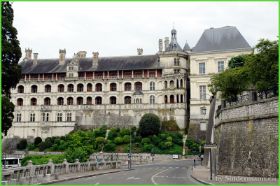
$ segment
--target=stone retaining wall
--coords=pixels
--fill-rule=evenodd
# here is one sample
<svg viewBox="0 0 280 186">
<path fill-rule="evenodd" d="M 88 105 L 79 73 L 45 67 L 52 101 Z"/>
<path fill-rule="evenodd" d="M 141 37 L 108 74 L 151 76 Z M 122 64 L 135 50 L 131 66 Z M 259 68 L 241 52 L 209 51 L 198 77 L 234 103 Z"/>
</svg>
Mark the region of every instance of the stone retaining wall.
<svg viewBox="0 0 280 186">
<path fill-rule="evenodd" d="M 247 176 L 264 177 L 278 177 L 278 98 L 271 98 L 268 99 L 222 109 L 215 121 L 215 140 L 214 140 L 218 147 L 216 160 L 217 164 L 217 173 L 223 175 Z"/>
</svg>

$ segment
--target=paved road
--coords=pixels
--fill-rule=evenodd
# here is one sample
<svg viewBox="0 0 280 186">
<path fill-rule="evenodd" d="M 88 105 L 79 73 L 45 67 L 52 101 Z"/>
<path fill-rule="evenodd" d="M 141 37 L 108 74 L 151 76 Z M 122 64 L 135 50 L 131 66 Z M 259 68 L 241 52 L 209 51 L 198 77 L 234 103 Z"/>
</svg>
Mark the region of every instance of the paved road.
<svg viewBox="0 0 280 186">
<path fill-rule="evenodd" d="M 102 184 L 201 184 L 190 177 L 192 166 L 192 160 L 170 160 L 172 161 L 167 161 L 155 164 L 144 165 L 133 167 L 133 170 L 125 170 L 120 172 L 89 177 L 72 180 L 61 182 L 55 184 L 93 184 L 97 185 Z"/>
</svg>

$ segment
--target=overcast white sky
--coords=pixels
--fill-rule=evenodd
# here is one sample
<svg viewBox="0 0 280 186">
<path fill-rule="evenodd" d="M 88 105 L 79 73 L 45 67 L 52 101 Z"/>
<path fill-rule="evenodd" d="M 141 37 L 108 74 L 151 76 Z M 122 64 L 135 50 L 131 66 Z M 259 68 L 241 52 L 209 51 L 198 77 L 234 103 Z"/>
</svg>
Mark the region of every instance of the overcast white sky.
<svg viewBox="0 0 280 186">
<path fill-rule="evenodd" d="M 155 54 L 158 50 L 158 38 L 170 37 L 170 32 L 174 23 L 179 43 L 183 48 L 186 40 L 192 48 L 197 42 L 204 30 L 211 27 L 236 26 L 251 46 L 254 46 L 260 38 L 267 38 L 272 40 L 276 40 L 278 35 L 278 2 L 168 2 L 13 2 L 14 16 L 14 25 L 18 31 L 18 38 L 24 55 L 24 49 L 28 47 L 39 53 L 39 58 L 57 58 L 59 49 L 66 49 L 66 57 L 72 57 L 75 52 L 82 50 L 87 51 L 87 57 L 92 56 L 92 51 L 98 51 L 100 56 L 136 55 L 136 48 L 143 48 L 145 54 Z"/>
</svg>

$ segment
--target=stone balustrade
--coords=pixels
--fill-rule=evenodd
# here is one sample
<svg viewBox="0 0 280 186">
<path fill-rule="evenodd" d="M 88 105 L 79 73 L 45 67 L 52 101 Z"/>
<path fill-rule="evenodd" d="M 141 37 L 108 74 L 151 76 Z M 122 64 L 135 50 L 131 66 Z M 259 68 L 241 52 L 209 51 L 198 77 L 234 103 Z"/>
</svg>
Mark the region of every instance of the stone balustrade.
<svg viewBox="0 0 280 186">
<path fill-rule="evenodd" d="M 86 162 L 82 163 L 77 159 L 74 163 L 68 163 L 65 158 L 64 163 L 58 164 L 54 164 L 50 159 L 48 164 L 40 165 L 33 165 L 31 160 L 29 161 L 27 166 L 10 169 L 4 170 L 2 172 L 2 183 L 13 184 L 32 184 L 45 183 L 54 180 L 58 179 L 59 174 L 60 175 L 72 173 L 86 172 L 105 169 L 115 169 L 120 168 L 121 162 L 113 158 L 109 160 L 101 159 L 101 158 L 97 160 L 91 159 Z"/>
</svg>

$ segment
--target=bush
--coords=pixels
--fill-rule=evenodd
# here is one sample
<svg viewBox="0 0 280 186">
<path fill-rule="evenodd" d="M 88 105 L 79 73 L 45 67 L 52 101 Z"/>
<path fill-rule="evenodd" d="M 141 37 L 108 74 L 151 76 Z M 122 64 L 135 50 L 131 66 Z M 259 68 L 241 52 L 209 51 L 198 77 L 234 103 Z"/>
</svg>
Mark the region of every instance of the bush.
<svg viewBox="0 0 280 186">
<path fill-rule="evenodd" d="M 151 142 L 149 138 L 143 138 L 141 142 L 143 144 L 150 144 Z"/>
<path fill-rule="evenodd" d="M 124 128 L 120 130 L 120 136 L 122 137 L 126 135 L 130 135 L 130 129 L 126 129 Z"/>
<path fill-rule="evenodd" d="M 174 120 L 170 120 L 168 121 L 164 121 L 162 122 L 162 126 L 161 130 L 164 131 L 179 131 L 180 129 L 178 126 L 176 121 Z"/>
<path fill-rule="evenodd" d="M 125 144 L 130 143 L 130 136 L 128 135 L 127 135 L 123 136 L 122 140 L 123 138 L 123 143 Z"/>
<path fill-rule="evenodd" d="M 17 149 L 20 150 L 25 150 L 27 147 L 27 140 L 25 139 L 21 139 L 17 145 Z"/>
<path fill-rule="evenodd" d="M 150 138 L 151 140 L 154 145 L 158 145 L 160 142 L 161 141 L 159 137 L 155 135 L 154 135 Z"/>
<path fill-rule="evenodd" d="M 104 152 L 114 152 L 116 149 L 116 145 L 113 143 L 109 143 L 105 145 L 104 148 Z"/>
<path fill-rule="evenodd" d="M 144 144 L 143 149 L 144 152 L 149 152 L 150 153 L 154 147 L 152 144 Z"/>
<path fill-rule="evenodd" d="M 118 145 L 123 143 L 123 141 L 122 137 L 118 137 L 114 139 L 114 143 Z"/>
<path fill-rule="evenodd" d="M 86 162 L 88 160 L 89 156 L 89 155 L 84 148 L 80 147 L 76 147 L 78 148 L 68 148 L 65 153 L 65 156 L 68 162 L 72 163 L 76 161 L 76 159 L 79 159 L 80 162 Z"/>
<path fill-rule="evenodd" d="M 141 119 L 139 123 L 139 134 L 143 137 L 149 136 L 152 135 L 157 135 L 159 133 L 160 129 L 160 121 L 159 117 L 154 114 L 150 113 L 146 114 L 145 114 Z"/>
<path fill-rule="evenodd" d="M 118 134 L 117 129 L 113 128 L 111 129 L 110 130 L 108 134 L 108 138 L 106 139 L 112 140 L 118 136 Z"/>
<path fill-rule="evenodd" d="M 36 148 L 34 144 L 32 143 L 30 144 L 28 144 L 27 149 L 29 151 L 35 150 Z"/>
<path fill-rule="evenodd" d="M 37 147 L 38 147 L 38 145 L 42 142 L 42 138 L 40 137 L 36 137 L 34 140 L 34 146 Z"/>
<path fill-rule="evenodd" d="M 186 142 L 186 146 L 188 147 L 189 151 L 190 152 L 192 152 L 189 154 L 199 154 L 199 148 L 201 145 L 199 142 L 194 140 L 190 138 L 191 139 L 187 139 Z"/>
<path fill-rule="evenodd" d="M 164 144 L 166 148 L 167 149 L 171 147 L 172 147 L 173 143 L 172 145 L 172 142 L 168 141 L 164 143 Z"/>
<path fill-rule="evenodd" d="M 26 166 L 29 160 L 33 161 L 32 162 L 32 164 L 36 165 L 47 164 L 50 158 L 51 160 L 52 158 L 53 163 L 58 164 L 58 163 L 62 163 L 65 158 L 65 155 L 63 154 L 59 154 L 57 155 L 29 155 L 25 157 L 21 160 L 21 164 L 22 166 Z"/>
</svg>

